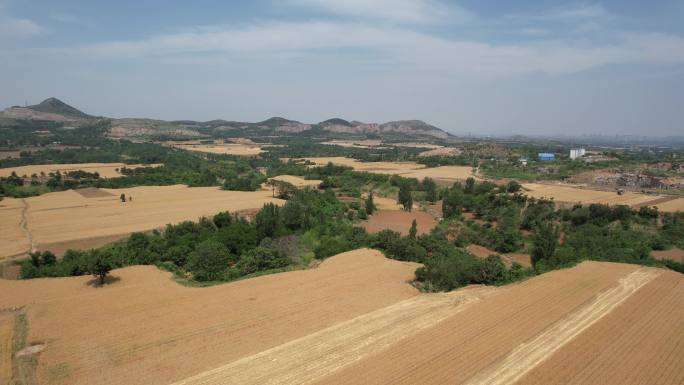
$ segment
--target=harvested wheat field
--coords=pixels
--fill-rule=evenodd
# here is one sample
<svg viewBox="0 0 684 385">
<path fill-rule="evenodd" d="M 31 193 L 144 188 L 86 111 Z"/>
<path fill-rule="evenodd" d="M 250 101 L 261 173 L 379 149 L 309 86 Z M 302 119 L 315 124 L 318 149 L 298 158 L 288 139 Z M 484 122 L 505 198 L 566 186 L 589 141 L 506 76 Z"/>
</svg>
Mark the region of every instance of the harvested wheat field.
<svg viewBox="0 0 684 385">
<path fill-rule="evenodd" d="M 524 194 L 536 198 L 553 198 L 556 202 L 571 203 L 581 203 L 585 204 L 598 203 L 616 205 L 641 206 L 646 205 L 650 202 L 659 199 L 659 196 L 651 196 L 629 192 L 619 195 L 615 192 L 602 191 L 580 188 L 564 185 L 552 185 L 528 183 L 522 185 Z"/>
<path fill-rule="evenodd" d="M 255 144 L 235 143 L 205 144 L 183 143 L 173 144 L 173 147 L 189 151 L 216 154 L 222 154 L 242 156 L 256 156 L 264 152 L 260 146 Z"/>
<path fill-rule="evenodd" d="M 670 271 L 620 264 L 585 262 L 574 268 L 548 273 L 521 283 L 500 288 L 432 326 L 407 337 L 380 352 L 331 373 L 321 374 L 315 384 L 348 384 L 353 383 L 376 384 L 500 384 L 521 383 L 554 384 L 563 383 L 600 384 L 681 384 L 684 380 L 684 312 L 684 280 L 682 275 Z"/>
<path fill-rule="evenodd" d="M 3 219 L 0 222 L 0 261 L 7 258 L 22 255 L 31 248 L 31 240 L 25 226 L 25 219 L 26 211 L 23 199 L 18 199 L 6 198 L 0 201 L 0 217 Z"/>
<path fill-rule="evenodd" d="M 275 176 L 269 179 L 288 183 L 293 185 L 298 188 L 302 188 L 309 187 L 316 188 L 323 182 L 320 180 L 308 180 L 298 176 L 286 175 Z"/>
<path fill-rule="evenodd" d="M 283 204 L 282 200 L 271 197 L 271 191 L 242 192 L 221 190 L 215 187 L 203 187 L 191 188 L 181 185 L 169 186 L 152 186 L 118 189 L 102 189 L 106 194 L 97 194 L 90 190 L 85 196 L 73 190 L 46 194 L 21 200 L 8 198 L 0 202 L 0 210 L 6 210 L 10 219 L 0 222 L 0 236 L 4 242 L 0 245 L 1 259 L 29 249 L 29 245 L 40 250 L 49 249 L 54 246 L 61 250 L 68 248 L 89 248 L 101 245 L 134 232 L 151 230 L 186 220 L 196 220 L 200 217 L 212 215 L 222 211 L 237 211 L 261 208 L 265 203 Z M 119 198 L 120 194 L 132 197 L 132 201 L 122 203 Z M 26 219 L 25 232 L 22 223 L 24 215 Z"/>
<path fill-rule="evenodd" d="M 438 180 L 451 182 L 459 180 L 464 180 L 470 177 L 478 178 L 473 175 L 471 166 L 444 166 L 428 168 L 424 165 L 413 162 L 362 162 L 351 158 L 339 157 L 316 157 L 314 158 L 303 158 L 319 166 L 324 166 L 330 163 L 343 166 L 351 167 L 357 171 L 381 174 L 398 175 L 404 177 L 421 179 L 428 177 Z"/>
<path fill-rule="evenodd" d="M 0 177 L 5 177 L 9 176 L 15 171 L 18 176 L 25 176 L 29 177 L 34 174 L 40 176 L 41 172 L 45 174 L 60 172 L 65 173 L 79 170 L 91 173 L 97 172 L 103 178 L 113 178 L 123 176 L 118 170 L 125 167 L 131 169 L 142 167 L 158 167 L 162 165 L 158 164 L 152 164 L 148 165 L 116 163 L 79 163 L 75 164 L 57 164 L 35 165 L 5 168 L 0 168 Z"/>
<path fill-rule="evenodd" d="M 321 144 L 328 145 L 334 145 L 342 147 L 353 148 L 371 149 L 376 148 L 388 148 L 384 146 L 382 140 L 363 139 L 365 140 L 340 140 L 336 139 L 325 142 L 321 142 Z"/>
<path fill-rule="evenodd" d="M 206 288 L 185 288 L 171 280 L 170 274 L 149 266 L 138 266 L 113 271 L 114 283 L 101 287 L 90 287 L 91 276 L 23 281 L 0 281 L 0 308 L 24 306 L 28 317 L 28 343 L 47 342 L 45 349 L 38 357 L 37 377 L 39 384 L 166 384 L 202 373 L 316 333 L 417 296 L 419 292 L 408 284 L 418 264 L 389 260 L 376 251 L 361 249 L 331 257 L 314 269 L 275 274 Z M 387 316 L 396 327 L 395 317 L 403 313 L 395 311 Z M 418 300 L 417 305 L 430 311 L 430 304 Z M 356 330 L 344 330 L 353 336 Z M 346 341 L 344 333 L 336 337 Z M 254 367 L 247 375 L 257 373 Z M 368 326 L 378 328 L 378 323 Z"/>
<path fill-rule="evenodd" d="M 677 199 L 672 199 L 662 203 L 658 203 L 654 205 L 661 211 L 666 212 L 684 212 L 684 198 L 675 198 Z"/>
<path fill-rule="evenodd" d="M 14 324 L 14 319 L 15 315 L 10 311 L 4 310 L 0 310 L 0 384 L 11 384 L 12 374 L 12 344 Z"/>
<path fill-rule="evenodd" d="M 417 223 L 417 231 L 418 235 L 428 233 L 437 225 L 437 221 L 429 213 L 415 210 L 411 212 L 394 210 L 379 210 L 371 216 L 365 221 L 361 223 L 361 226 L 371 233 L 376 233 L 387 229 L 399 232 L 404 235 L 408 235 L 413 220 L 415 219 Z"/>
</svg>

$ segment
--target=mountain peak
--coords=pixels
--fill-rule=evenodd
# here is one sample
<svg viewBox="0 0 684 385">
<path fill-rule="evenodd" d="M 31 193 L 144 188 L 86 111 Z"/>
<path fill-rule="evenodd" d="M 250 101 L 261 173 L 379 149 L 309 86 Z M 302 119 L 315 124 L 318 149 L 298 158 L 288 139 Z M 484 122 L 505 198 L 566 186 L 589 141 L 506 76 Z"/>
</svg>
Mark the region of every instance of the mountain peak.
<svg viewBox="0 0 684 385">
<path fill-rule="evenodd" d="M 84 119 L 92 118 L 93 117 L 69 105 L 54 97 L 49 97 L 39 104 L 26 107 L 32 110 L 45 113 L 56 114 L 61 115 L 66 117 Z"/>
</svg>

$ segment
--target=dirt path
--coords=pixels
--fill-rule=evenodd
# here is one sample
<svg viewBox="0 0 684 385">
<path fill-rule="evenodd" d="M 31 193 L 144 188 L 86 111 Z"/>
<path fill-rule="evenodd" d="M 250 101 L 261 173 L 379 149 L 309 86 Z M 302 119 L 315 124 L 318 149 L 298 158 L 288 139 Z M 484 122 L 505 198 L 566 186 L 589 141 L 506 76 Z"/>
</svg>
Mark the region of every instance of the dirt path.
<svg viewBox="0 0 684 385">
<path fill-rule="evenodd" d="M 418 296 L 358 317 L 301 338 L 209 371 L 176 383 L 176 385 L 203 384 L 282 384 L 289 383 L 306 384 L 316 381 L 328 374 L 385 349 L 396 342 L 421 330 L 426 329 L 453 315 L 465 310 L 469 305 L 495 293 L 496 289 L 484 287 L 472 287 L 456 292 Z"/>
<path fill-rule="evenodd" d="M 485 369 L 469 380 L 466 384 L 471 385 L 489 385 L 510 384 L 515 382 L 552 355 L 585 330 L 607 315 L 643 286 L 661 274 L 658 270 L 642 268 L 619 280 L 618 285 L 598 295 L 594 300 L 583 306 L 528 342 L 523 343 L 511 352 L 507 357 Z"/>
<path fill-rule="evenodd" d="M 31 253 L 36 250 L 33 237 L 31 232 L 28 227 L 27 213 L 28 211 L 28 203 L 26 199 L 22 199 L 23 208 L 21 214 L 21 221 L 20 226 L 26 235 L 29 242 L 29 248 L 27 253 Z"/>
</svg>

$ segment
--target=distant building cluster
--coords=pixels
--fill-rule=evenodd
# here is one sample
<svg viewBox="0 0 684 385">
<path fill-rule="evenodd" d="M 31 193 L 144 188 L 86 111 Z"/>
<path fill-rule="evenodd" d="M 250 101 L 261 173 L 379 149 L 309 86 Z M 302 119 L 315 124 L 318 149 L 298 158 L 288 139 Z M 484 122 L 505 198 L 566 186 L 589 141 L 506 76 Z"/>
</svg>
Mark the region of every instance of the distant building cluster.
<svg viewBox="0 0 684 385">
<path fill-rule="evenodd" d="M 570 159 L 573 160 L 577 159 L 585 155 L 586 153 L 586 149 L 584 148 L 575 148 L 570 150 Z"/>
<path fill-rule="evenodd" d="M 555 154 L 551 153 L 538 153 L 538 157 L 539 161 L 554 161 L 555 159 Z"/>
</svg>

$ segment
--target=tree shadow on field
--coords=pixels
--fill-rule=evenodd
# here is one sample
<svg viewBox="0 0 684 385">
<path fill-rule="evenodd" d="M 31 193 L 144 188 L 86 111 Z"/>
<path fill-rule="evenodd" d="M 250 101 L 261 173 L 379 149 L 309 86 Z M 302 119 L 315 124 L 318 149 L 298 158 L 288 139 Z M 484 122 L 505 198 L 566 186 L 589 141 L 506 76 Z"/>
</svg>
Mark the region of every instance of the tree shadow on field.
<svg viewBox="0 0 684 385">
<path fill-rule="evenodd" d="M 111 285 L 121 280 L 121 278 L 120 277 L 112 276 L 108 276 L 104 278 L 104 283 L 101 283 L 99 278 L 94 278 L 88 281 L 87 284 L 88 286 L 97 287 L 103 287 L 109 285 Z"/>
</svg>

